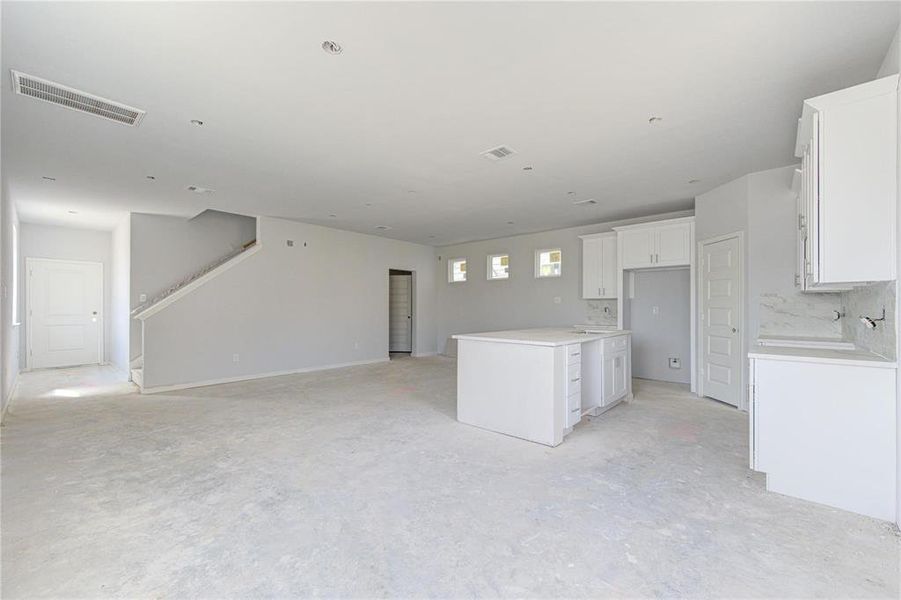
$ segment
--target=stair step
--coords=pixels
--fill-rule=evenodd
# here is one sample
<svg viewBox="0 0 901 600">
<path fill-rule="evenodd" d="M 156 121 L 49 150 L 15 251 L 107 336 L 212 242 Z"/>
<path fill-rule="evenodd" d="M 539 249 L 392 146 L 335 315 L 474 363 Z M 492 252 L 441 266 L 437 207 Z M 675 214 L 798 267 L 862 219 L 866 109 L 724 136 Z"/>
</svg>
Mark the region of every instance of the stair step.
<svg viewBox="0 0 901 600">
<path fill-rule="evenodd" d="M 135 383 L 143 392 L 143 368 L 135 368 L 131 370 L 131 379 L 133 383 Z"/>
</svg>

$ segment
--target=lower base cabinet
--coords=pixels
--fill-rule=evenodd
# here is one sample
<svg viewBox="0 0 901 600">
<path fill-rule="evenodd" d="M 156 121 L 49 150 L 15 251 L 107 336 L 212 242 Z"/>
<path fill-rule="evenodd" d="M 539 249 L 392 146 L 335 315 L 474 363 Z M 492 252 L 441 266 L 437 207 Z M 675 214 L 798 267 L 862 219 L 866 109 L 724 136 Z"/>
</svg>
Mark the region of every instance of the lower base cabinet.
<svg viewBox="0 0 901 600">
<path fill-rule="evenodd" d="M 896 430 L 895 383 L 896 369 L 855 364 L 820 363 L 779 359 L 752 358 L 750 365 L 750 467 L 766 474 L 768 490 L 889 521 L 895 521 L 896 501 Z"/>
</svg>

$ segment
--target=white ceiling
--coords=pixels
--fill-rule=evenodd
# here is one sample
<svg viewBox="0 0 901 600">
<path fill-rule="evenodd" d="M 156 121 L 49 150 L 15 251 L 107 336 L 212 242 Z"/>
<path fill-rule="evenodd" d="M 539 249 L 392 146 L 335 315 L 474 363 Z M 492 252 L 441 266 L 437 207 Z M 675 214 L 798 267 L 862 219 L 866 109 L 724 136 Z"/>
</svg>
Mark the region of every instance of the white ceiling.
<svg viewBox="0 0 901 600">
<path fill-rule="evenodd" d="M 23 220 L 108 228 L 127 211 L 190 215 L 207 208 L 294 219 L 434 245 L 556 228 L 692 207 L 694 196 L 744 173 L 793 163 L 794 127 L 803 99 L 873 78 L 899 21 L 895 2 L 695 3 L 78 3 L 2 3 L 2 66 L 46 78 L 147 110 L 143 124 L 131 128 L 13 94 L 7 82 L 2 91 L 3 168 Z M 504 143 L 519 153 L 498 163 L 484 159 L 479 153 Z M 319 45 L 330 38 L 346 48 L 340 56 L 327 55 Z M 215 189 L 215 194 L 200 197 L 184 190 L 190 183 Z M 595 198 L 597 205 L 573 206 L 572 201 Z M 649 126 L 653 114 L 665 120 Z"/>
</svg>

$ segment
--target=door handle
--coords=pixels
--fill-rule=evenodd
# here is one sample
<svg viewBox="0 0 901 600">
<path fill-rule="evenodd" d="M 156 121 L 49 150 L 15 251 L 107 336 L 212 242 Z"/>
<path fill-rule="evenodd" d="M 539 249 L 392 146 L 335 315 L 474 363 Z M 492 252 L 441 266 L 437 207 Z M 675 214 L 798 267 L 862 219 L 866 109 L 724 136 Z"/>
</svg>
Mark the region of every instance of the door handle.
<svg viewBox="0 0 901 600">
<path fill-rule="evenodd" d="M 732 330 L 731 328 L 732 333 L 737 333 L 737 329 L 733 327 Z"/>
<path fill-rule="evenodd" d="M 92 314 L 93 315 L 97 315 L 98 313 L 97 311 L 93 311 Z"/>
</svg>

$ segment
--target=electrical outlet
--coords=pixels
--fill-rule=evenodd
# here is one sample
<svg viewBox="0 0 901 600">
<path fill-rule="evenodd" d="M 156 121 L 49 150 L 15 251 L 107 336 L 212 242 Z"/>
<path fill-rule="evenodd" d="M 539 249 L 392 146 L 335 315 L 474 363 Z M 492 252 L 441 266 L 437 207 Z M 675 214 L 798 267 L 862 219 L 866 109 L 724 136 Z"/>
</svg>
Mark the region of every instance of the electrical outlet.
<svg viewBox="0 0 901 600">
<path fill-rule="evenodd" d="M 660 311 L 660 310 L 659 306 L 653 306 L 652 309 L 652 314 L 655 315 L 659 315 Z"/>
<path fill-rule="evenodd" d="M 669 360 L 669 368 L 674 369 L 681 369 L 681 359 L 677 357 L 670 357 Z"/>
<path fill-rule="evenodd" d="M 235 353 L 237 354 L 233 354 L 232 361 L 233 359 L 233 363 L 238 363 L 240 359 L 240 358 L 239 354 Z"/>
<path fill-rule="evenodd" d="M 554 297 L 553 300 L 554 304 L 561 304 L 562 300 L 561 297 L 557 296 L 558 297 Z"/>
<path fill-rule="evenodd" d="M 293 247 L 294 245 L 294 241 L 292 240 L 286 240 L 286 243 L 288 247 Z"/>
<path fill-rule="evenodd" d="M 139 297 L 139 301 L 143 303 L 144 301 L 145 303 L 147 299 L 147 295 L 145 294 L 140 294 Z"/>
</svg>

